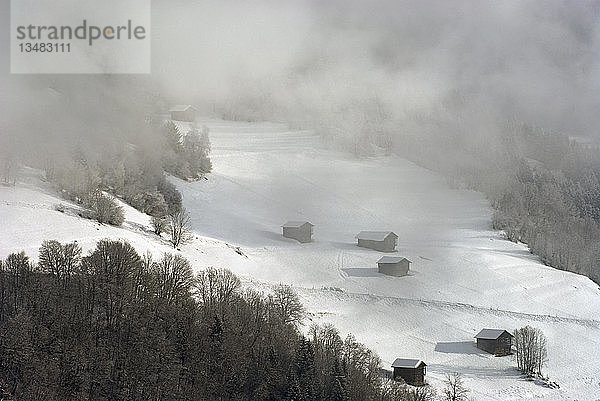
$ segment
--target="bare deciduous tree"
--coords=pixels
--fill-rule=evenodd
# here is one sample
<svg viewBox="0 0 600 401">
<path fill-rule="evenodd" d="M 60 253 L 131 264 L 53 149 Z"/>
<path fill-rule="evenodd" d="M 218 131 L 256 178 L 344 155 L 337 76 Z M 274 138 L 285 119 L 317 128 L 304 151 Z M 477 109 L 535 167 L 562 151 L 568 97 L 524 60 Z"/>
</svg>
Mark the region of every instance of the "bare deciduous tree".
<svg viewBox="0 0 600 401">
<path fill-rule="evenodd" d="M 0 155 L 0 178 L 2 178 L 1 182 L 6 185 L 15 185 L 18 167 L 18 163 L 15 156 L 7 151 Z"/>
<path fill-rule="evenodd" d="M 155 272 L 157 280 L 156 285 L 156 294 L 158 298 L 163 299 L 170 303 L 174 302 L 179 298 L 187 296 L 193 283 L 193 273 L 190 263 L 184 258 L 178 255 L 169 254 L 165 254 L 160 262 L 152 264 Z"/>
<path fill-rule="evenodd" d="M 181 210 L 169 215 L 169 223 L 167 230 L 170 238 L 169 239 L 174 248 L 189 243 L 193 240 L 190 217 L 184 207 Z"/>
<path fill-rule="evenodd" d="M 420 387 L 412 387 L 408 388 L 404 399 L 407 401 L 434 401 L 436 398 L 436 392 L 430 385 L 425 385 Z"/>
<path fill-rule="evenodd" d="M 76 242 L 65 244 L 64 245 L 54 240 L 44 241 L 39 251 L 39 260 L 38 264 L 41 270 L 45 272 L 53 275 L 60 279 L 68 280 L 71 275 L 75 272 L 81 260 L 81 249 Z"/>
<path fill-rule="evenodd" d="M 224 269 L 218 269 L 211 267 L 198 273 L 196 278 L 195 287 L 199 300 L 206 310 L 213 312 L 222 310 L 224 305 L 240 290 L 241 284 L 240 279 L 228 270 Z"/>
<path fill-rule="evenodd" d="M 274 306 L 279 318 L 286 324 L 290 323 L 295 324 L 299 324 L 303 319 L 305 312 L 304 308 L 298 296 L 290 286 L 285 285 L 281 285 L 276 288 L 274 292 L 270 297 L 270 301 Z"/>
<path fill-rule="evenodd" d="M 468 397 L 469 390 L 465 387 L 461 374 L 454 372 L 454 373 L 446 375 L 445 381 L 445 386 L 442 392 L 442 396 L 444 401 L 466 401 Z"/>
<path fill-rule="evenodd" d="M 538 328 L 534 328 L 530 326 L 526 326 L 514 331 L 517 368 L 526 375 L 541 375 L 543 366 L 547 361 L 547 343 L 546 338 L 542 331 Z"/>
</svg>

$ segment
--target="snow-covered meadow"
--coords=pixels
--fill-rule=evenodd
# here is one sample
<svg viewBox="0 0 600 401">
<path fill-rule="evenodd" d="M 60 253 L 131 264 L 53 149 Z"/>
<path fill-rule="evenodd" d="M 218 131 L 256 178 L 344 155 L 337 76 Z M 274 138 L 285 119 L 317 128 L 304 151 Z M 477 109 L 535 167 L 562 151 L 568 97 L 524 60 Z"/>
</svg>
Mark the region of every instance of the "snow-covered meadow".
<svg viewBox="0 0 600 401">
<path fill-rule="evenodd" d="M 227 267 L 240 276 L 247 285 L 267 291 L 270 285 L 283 283 L 295 286 L 310 313 L 306 324 L 332 322 L 344 334 L 351 333 L 378 352 L 386 366 L 397 357 L 420 358 L 428 364 L 428 381 L 438 387 L 447 372 L 462 372 L 475 400 L 517 400 L 531 398 L 546 400 L 600 400 L 600 289 L 587 278 L 545 267 L 523 245 L 510 243 L 490 227 L 491 211 L 487 202 L 479 193 L 451 189 L 442 177 L 397 157 L 385 156 L 361 160 L 324 148 L 317 137 L 309 131 L 290 131 L 280 124 L 255 124 L 206 120 L 198 122 L 211 128 L 213 172 L 204 181 L 188 182 L 172 179 L 182 193 L 198 238 L 181 251 L 199 270 L 207 266 Z M 78 217 L 67 203 L 45 186 L 37 172 L 25 169 L 17 187 L 0 187 L 0 257 L 21 249 L 34 257 L 43 239 L 78 240 L 86 250 L 103 237 L 128 239 L 141 253 L 149 251 L 157 254 L 170 251 L 169 244 L 151 233 L 148 217 L 126 206 L 126 222 L 122 228 L 104 226 Z M 482 327 L 513 329 L 528 324 L 541 328 L 549 339 L 549 362 L 545 372 L 562 387 L 555 391 L 522 379 L 516 371 L 511 357 L 496 358 L 474 348 L 473 337 Z M 377 274 L 376 261 L 382 254 L 355 246 L 354 234 L 362 230 L 392 230 L 399 235 L 398 254 L 412 260 L 410 275 L 401 279 Z M 287 220 L 307 220 L 315 224 L 314 242 L 303 245 L 282 237 L 280 225 Z M 56 210 L 56 204 L 68 205 L 65 213 Z"/>
</svg>

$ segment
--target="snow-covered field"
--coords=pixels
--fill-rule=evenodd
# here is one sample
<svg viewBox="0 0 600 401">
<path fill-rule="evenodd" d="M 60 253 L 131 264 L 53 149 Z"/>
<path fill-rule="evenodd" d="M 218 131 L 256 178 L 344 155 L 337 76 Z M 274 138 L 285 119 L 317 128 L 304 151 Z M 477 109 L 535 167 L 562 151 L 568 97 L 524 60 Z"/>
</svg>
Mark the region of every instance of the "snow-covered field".
<svg viewBox="0 0 600 401">
<path fill-rule="evenodd" d="M 395 156 L 360 160 L 325 149 L 311 132 L 291 132 L 279 124 L 250 124 L 208 120 L 200 122 L 211 127 L 214 172 L 201 182 L 189 183 L 173 179 L 183 195 L 198 238 L 182 250 L 198 269 L 208 266 L 228 267 L 241 276 L 248 285 L 267 290 L 271 284 L 286 283 L 296 286 L 315 323 L 333 322 L 343 334 L 351 333 L 377 351 L 387 366 L 397 357 L 422 358 L 428 365 L 428 381 L 439 387 L 446 372 L 461 371 L 476 400 L 593 400 L 600 399 L 600 289 L 587 278 L 545 267 L 521 245 L 510 243 L 490 229 L 491 212 L 485 199 L 478 193 L 451 189 L 441 177 Z M 88 250 L 100 237 L 126 238 L 141 252 L 151 251 L 157 255 L 169 250 L 168 244 L 150 233 L 147 217 L 128 207 L 124 228 L 103 227 L 72 214 L 55 211 L 56 204 L 65 202 L 45 188 L 34 171 L 26 170 L 16 188 L 0 187 L 0 257 L 21 248 L 34 257 L 42 239 L 77 240 Z M 562 387 L 554 391 L 519 378 L 511 357 L 497 358 L 475 349 L 472 337 L 483 327 L 514 329 L 527 324 L 542 328 L 549 341 L 549 361 L 546 373 Z M 399 235 L 398 254 L 413 261 L 408 277 L 394 278 L 377 274 L 376 261 L 382 254 L 355 246 L 354 235 L 362 230 L 392 230 Z M 287 220 L 307 220 L 315 224 L 314 243 L 303 244 L 282 237 L 280 225 Z"/>
</svg>

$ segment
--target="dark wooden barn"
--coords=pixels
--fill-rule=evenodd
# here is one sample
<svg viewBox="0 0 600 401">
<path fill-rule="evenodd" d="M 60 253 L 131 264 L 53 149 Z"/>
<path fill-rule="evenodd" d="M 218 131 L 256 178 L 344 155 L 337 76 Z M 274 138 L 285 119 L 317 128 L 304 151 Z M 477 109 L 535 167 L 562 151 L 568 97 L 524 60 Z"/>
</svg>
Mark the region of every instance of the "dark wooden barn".
<svg viewBox="0 0 600 401">
<path fill-rule="evenodd" d="M 288 221 L 282 226 L 283 230 L 283 237 L 294 239 L 302 243 L 312 242 L 313 229 L 314 225 L 307 221 Z"/>
<path fill-rule="evenodd" d="M 382 252 L 394 252 L 396 248 L 398 237 L 394 232 L 388 231 L 362 231 L 356 235 L 358 241 L 357 245 L 360 247 L 364 247 Z"/>
<path fill-rule="evenodd" d="M 379 273 L 398 277 L 407 275 L 410 267 L 411 262 L 407 259 L 403 257 L 383 256 L 378 261 L 378 269 Z"/>
<path fill-rule="evenodd" d="M 503 356 L 510 355 L 511 351 L 513 335 L 507 331 L 502 329 L 483 329 L 475 336 L 477 343 L 477 348 L 498 356 Z"/>
<path fill-rule="evenodd" d="M 189 105 L 177 105 L 169 110 L 172 120 L 178 121 L 191 122 L 195 121 L 196 117 L 196 110 L 193 106 Z"/>
<path fill-rule="evenodd" d="M 427 366 L 422 360 L 397 358 L 392 364 L 393 372 L 393 379 L 397 380 L 401 377 L 407 384 L 415 386 L 421 386 L 425 384 L 426 366 Z"/>
</svg>

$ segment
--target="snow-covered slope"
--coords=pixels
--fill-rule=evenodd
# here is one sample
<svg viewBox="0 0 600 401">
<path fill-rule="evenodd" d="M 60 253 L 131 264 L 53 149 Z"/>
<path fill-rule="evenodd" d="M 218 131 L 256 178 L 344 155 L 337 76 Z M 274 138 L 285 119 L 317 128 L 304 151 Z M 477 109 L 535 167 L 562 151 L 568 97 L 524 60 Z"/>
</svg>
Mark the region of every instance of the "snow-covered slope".
<svg viewBox="0 0 600 401">
<path fill-rule="evenodd" d="M 592 400 L 600 397 L 600 289 L 587 278 L 543 266 L 524 246 L 505 241 L 499 232 L 491 231 L 491 211 L 487 201 L 479 193 L 451 189 L 440 176 L 396 157 L 383 157 L 361 160 L 323 149 L 317 137 L 309 132 L 291 132 L 278 124 L 248 124 L 206 120 L 202 122 L 211 128 L 214 171 L 205 182 L 187 183 L 176 180 L 197 231 L 203 235 L 239 244 L 249 261 L 232 267 L 236 273 L 263 283 L 290 283 L 297 286 L 315 322 L 332 322 L 345 333 L 351 332 L 378 352 L 388 366 L 396 357 L 422 358 L 429 364 L 428 377 L 436 385 L 447 372 L 462 371 L 477 400 L 527 398 Z M 561 390 L 550 390 L 521 379 L 513 368 L 514 362 L 510 357 L 498 358 L 479 352 L 473 345 L 473 336 L 483 327 L 514 329 L 527 324 L 539 327 L 548 335 L 550 360 L 546 372 L 561 385 Z M 376 263 L 381 253 L 356 247 L 354 235 L 362 230 L 394 230 L 399 236 L 398 254 L 412 260 L 410 275 L 401 279 L 377 274 Z M 314 243 L 303 244 L 281 237 L 280 225 L 289 220 L 307 220 L 315 224 Z M 322 290 L 328 287 L 344 291 Z"/>
<path fill-rule="evenodd" d="M 402 159 L 386 156 L 361 161 L 323 148 L 316 136 L 309 132 L 291 132 L 279 124 L 250 124 L 207 120 L 199 123 L 211 127 L 214 172 L 200 182 L 189 183 L 172 179 L 183 193 L 198 238 L 182 250 L 198 269 L 208 266 L 228 267 L 241 276 L 248 285 L 267 290 L 271 284 L 288 283 L 295 286 L 309 310 L 312 322 L 333 322 L 344 334 L 351 333 L 378 352 L 387 366 L 397 357 L 423 358 L 428 364 L 428 380 L 438 386 L 447 372 L 463 372 L 476 400 L 517 400 L 527 398 L 550 400 L 594 400 L 600 398 L 600 289 L 586 278 L 544 266 L 522 246 L 503 240 L 500 233 L 491 230 L 489 204 L 477 193 L 450 189 L 441 177 Z M 0 187 L 0 257 L 21 248 L 34 257 L 43 239 L 77 240 L 88 250 L 99 238 L 126 238 L 141 252 L 150 251 L 157 255 L 172 250 L 149 231 L 148 217 L 128 207 L 124 228 L 105 227 L 76 216 L 69 205 L 45 188 L 34 170 L 25 172 L 23 181 L 15 188 Z M 549 361 L 547 373 L 562 386 L 560 390 L 551 390 L 520 379 L 511 357 L 497 358 L 480 352 L 473 346 L 473 336 L 483 327 L 514 329 L 527 323 L 542 328 L 549 340 Z M 356 247 L 354 235 L 361 230 L 394 230 L 399 236 L 398 254 L 412 260 L 410 275 L 400 279 L 377 274 L 378 252 Z M 315 226 L 314 243 L 302 244 L 281 237 L 280 225 L 287 220 L 310 220 Z M 56 203 L 67 204 L 67 214 L 55 210 Z"/>
<path fill-rule="evenodd" d="M 122 227 L 115 227 L 78 217 L 79 206 L 65 200 L 52 191 L 49 185 L 42 179 L 43 173 L 27 168 L 21 172 L 20 181 L 15 187 L 0 186 L 0 258 L 4 258 L 10 253 L 24 251 L 31 259 L 36 260 L 39 248 L 44 240 L 54 239 L 64 243 L 77 241 L 85 252 L 91 250 L 99 240 L 107 238 L 128 240 L 142 254 L 149 252 L 157 258 L 167 252 L 175 252 L 166 239 L 157 237 L 152 231 L 150 224 L 150 217 L 119 201 L 124 210 L 125 221 Z M 213 266 L 235 266 L 238 260 L 246 258 L 236 253 L 234 247 L 224 242 L 196 235 L 194 242 L 185 248 L 185 256 L 200 267 Z"/>
</svg>

